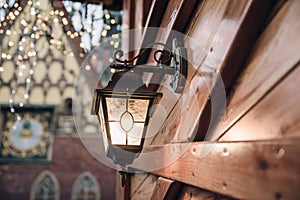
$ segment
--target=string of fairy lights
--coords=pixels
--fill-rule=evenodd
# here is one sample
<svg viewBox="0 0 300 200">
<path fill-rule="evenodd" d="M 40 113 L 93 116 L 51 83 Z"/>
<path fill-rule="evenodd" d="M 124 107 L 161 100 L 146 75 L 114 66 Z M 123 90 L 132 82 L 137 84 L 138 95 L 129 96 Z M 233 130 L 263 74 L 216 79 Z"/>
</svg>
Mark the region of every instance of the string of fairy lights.
<svg viewBox="0 0 300 200">
<path fill-rule="evenodd" d="M 16 112 L 16 106 L 21 108 L 28 103 L 30 92 L 30 87 L 32 83 L 32 79 L 37 63 L 37 57 L 36 42 L 42 37 L 46 37 L 48 41 L 50 49 L 56 48 L 58 50 L 62 51 L 65 55 L 69 54 L 71 57 L 73 53 L 71 50 L 67 50 L 61 38 L 55 35 L 52 30 L 54 24 L 60 24 L 67 25 L 68 21 L 64 15 L 64 12 L 57 10 L 43 10 L 41 4 L 40 0 L 28 0 L 27 5 L 29 8 L 29 16 L 22 14 L 23 8 L 18 2 L 15 2 L 9 11 L 7 12 L 6 17 L 1 17 L 1 22 L 0 33 L 3 39 L 4 35 L 9 38 L 7 47 L 2 45 L 1 59 L 0 64 L 0 73 L 6 70 L 2 64 L 6 60 L 14 60 L 16 65 L 16 81 L 11 86 L 9 99 L 8 103 L 10 108 L 10 112 L 15 114 L 17 122 L 22 119 L 19 113 Z M 21 25 L 20 30 L 6 29 L 9 24 L 13 24 L 19 16 Z M 17 94 L 22 96 L 17 103 L 15 99 Z M 9 7 L 9 3 L 6 3 L 1 6 L 5 9 Z M 24 91 L 21 95 L 20 88 L 24 89 Z M 16 51 L 11 50 L 17 48 Z"/>
<path fill-rule="evenodd" d="M 69 22 L 63 10 L 58 10 L 49 5 L 49 9 L 45 9 L 40 0 L 31 0 L 27 1 L 27 5 L 20 6 L 18 2 L 12 0 L 1 1 L 0 2 L 0 43 L 3 43 L 3 37 L 9 37 L 8 45 L 2 45 L 0 53 L 0 75 L 6 68 L 2 65 L 5 60 L 11 60 L 15 62 L 16 70 L 15 76 L 16 81 L 10 86 L 9 104 L 11 113 L 15 113 L 17 122 L 23 118 L 16 112 L 16 106 L 21 108 L 28 103 L 33 76 L 37 65 L 37 54 L 36 43 L 42 37 L 46 37 L 49 45 L 49 49 L 56 49 L 60 51 L 65 55 L 74 56 L 73 52 L 65 46 L 61 36 L 56 36 L 53 30 L 53 24 L 66 26 Z M 100 43 L 105 38 L 112 38 L 109 43 L 109 48 L 118 49 L 122 40 L 118 37 L 121 30 L 122 11 L 113 11 L 103 10 L 102 5 L 97 5 L 83 4 L 78 2 L 66 1 L 62 1 L 69 16 L 71 16 L 72 24 L 75 29 L 74 31 L 68 30 L 64 34 L 71 39 L 78 37 L 82 38 L 81 39 L 80 47 L 84 49 L 86 53 L 90 51 Z M 19 18 L 21 25 L 20 29 L 15 30 L 6 28 L 14 23 Z M 21 100 L 16 102 L 16 95 L 20 95 L 20 88 L 22 88 Z M 29 16 L 23 13 L 23 9 L 29 8 Z M 86 55 L 82 53 L 78 56 L 82 57 Z M 16 51 L 11 50 L 16 48 Z"/>
</svg>

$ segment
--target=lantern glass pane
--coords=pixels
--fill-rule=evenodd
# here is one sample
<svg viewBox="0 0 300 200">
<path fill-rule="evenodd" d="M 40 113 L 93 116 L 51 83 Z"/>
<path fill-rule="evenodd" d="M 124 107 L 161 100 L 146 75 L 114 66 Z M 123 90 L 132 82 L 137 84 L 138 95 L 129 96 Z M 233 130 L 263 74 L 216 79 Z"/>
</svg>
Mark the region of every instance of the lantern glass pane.
<svg viewBox="0 0 300 200">
<path fill-rule="evenodd" d="M 111 121 L 119 121 L 121 116 L 126 110 L 126 98 L 114 98 L 106 97 L 107 108 L 108 116 L 108 120 Z"/>
<path fill-rule="evenodd" d="M 105 151 L 109 150 L 108 149 L 108 141 L 106 129 L 105 123 L 104 116 L 102 108 L 102 103 L 100 100 L 100 103 L 98 113 L 98 117 L 100 124 L 100 129 L 102 134 L 103 140 Z"/>
<path fill-rule="evenodd" d="M 144 125 L 144 123 L 135 123 L 134 126 L 130 132 L 128 132 L 128 144 L 131 145 L 140 145 L 143 133 Z"/>
<path fill-rule="evenodd" d="M 113 144 L 122 145 L 126 145 L 126 132 L 125 132 L 122 130 L 119 122 L 109 122 L 111 138 L 111 143 Z"/>
<path fill-rule="evenodd" d="M 147 117 L 147 113 L 150 101 L 149 99 L 139 99 L 120 97 L 105 97 L 107 108 L 108 120 L 110 132 L 111 143 L 117 145 L 140 145 L 143 134 L 144 126 Z M 122 122 L 123 128 L 120 126 Z M 124 123 L 128 121 L 128 124 Z M 129 121 L 131 122 L 129 125 Z"/>
<path fill-rule="evenodd" d="M 129 99 L 128 107 L 128 111 L 132 114 L 135 121 L 137 121 L 144 122 L 146 118 L 148 108 L 149 104 L 149 100 L 137 99 Z"/>
</svg>

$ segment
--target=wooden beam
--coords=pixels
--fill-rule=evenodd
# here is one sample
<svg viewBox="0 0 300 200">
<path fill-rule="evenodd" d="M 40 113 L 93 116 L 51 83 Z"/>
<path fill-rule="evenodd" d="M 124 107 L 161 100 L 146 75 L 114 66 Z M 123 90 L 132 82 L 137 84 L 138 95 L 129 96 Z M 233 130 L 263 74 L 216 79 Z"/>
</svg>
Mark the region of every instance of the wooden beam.
<svg viewBox="0 0 300 200">
<path fill-rule="evenodd" d="M 145 147 L 144 152 L 156 151 L 159 149 L 164 149 L 160 153 L 161 159 L 149 161 L 147 154 L 141 154 L 140 156 L 132 166 L 138 169 L 145 170 L 144 165 L 156 165 L 156 162 L 164 162 L 173 156 L 178 156 L 178 159 L 170 165 L 152 172 L 153 174 L 214 192 L 242 199 L 275 199 L 279 197 L 286 199 L 299 199 L 300 195 L 299 191 L 300 185 L 300 139 L 297 140 L 285 140 L 245 142 L 209 143 L 198 142 L 192 143 L 180 143 L 161 146 Z"/>
<path fill-rule="evenodd" d="M 151 200 L 163 199 L 167 200 L 168 199 L 176 199 L 181 190 L 182 185 L 179 183 L 175 181 L 171 180 L 161 177 L 160 176 L 157 180 L 155 189 L 154 190 L 151 197 Z"/>
<path fill-rule="evenodd" d="M 153 27 L 160 27 L 161 22 L 166 8 L 168 3 L 168 0 L 153 0 L 149 12 L 147 20 L 145 25 L 145 29 L 143 31 L 143 35 L 140 43 L 139 44 L 135 44 L 136 47 L 143 48 L 154 42 L 156 37 L 157 32 L 150 28 Z M 146 51 L 136 62 L 136 64 L 143 64 L 147 61 L 150 51 Z M 140 49 L 137 53 L 138 54 L 144 49 Z"/>
<path fill-rule="evenodd" d="M 132 189 L 130 199 L 150 199 L 153 191 L 156 185 L 157 177 L 151 174 L 148 174 L 136 173 L 132 175 L 131 180 L 131 187 Z"/>
<path fill-rule="evenodd" d="M 125 180 L 124 193 L 124 200 L 130 200 L 131 186 L 131 174 L 129 173 L 127 173 L 123 176 L 125 176 Z"/>
<path fill-rule="evenodd" d="M 219 138 L 245 115 L 253 109 L 255 105 L 259 104 L 267 94 L 289 74 L 297 65 L 300 59 L 300 56 L 298 52 L 300 48 L 300 40 L 299 36 L 300 28 L 300 24 L 297 19 L 299 18 L 300 1 L 287 1 L 262 34 L 255 46 L 246 64 L 246 68 L 237 81 L 235 88 L 232 92 L 230 100 L 227 107 L 226 114 L 223 119 L 219 123 L 211 135 L 211 139 L 215 140 Z M 282 107 L 287 103 L 283 102 Z M 290 96 L 293 96 L 292 91 Z"/>
<path fill-rule="evenodd" d="M 225 18 L 228 18 L 229 21 L 224 21 L 220 24 L 219 28 L 211 45 L 210 54 L 207 59 L 210 63 L 212 59 L 214 63 L 213 69 L 220 72 L 226 91 L 230 91 L 244 65 L 244 64 L 256 41 L 264 27 L 266 20 L 274 5 L 274 1 L 270 0 L 264 1 L 248 1 L 248 3 L 244 9 L 239 9 L 239 13 L 233 6 L 228 8 L 225 14 Z M 212 115 L 208 112 L 203 112 L 200 116 L 198 129 L 195 136 L 190 136 L 190 139 L 194 137 L 194 141 L 199 141 L 204 139 L 209 131 L 208 129 L 204 129 L 204 127 L 208 127 L 208 124 L 204 124 L 205 120 L 210 119 L 209 123 L 213 126 L 219 121 L 219 113 Z M 211 109 L 211 104 L 207 100 L 204 110 Z M 241 1 L 232 1 L 232 6 L 235 2 L 237 5 L 242 5 Z M 236 25 L 231 24 L 236 18 L 236 17 L 240 19 L 236 21 Z M 224 43 L 228 43 L 224 49 Z M 221 113 L 224 110 L 220 109 Z M 231 37 L 229 34 L 231 31 Z"/>
<path fill-rule="evenodd" d="M 231 127 L 220 139 L 223 141 L 234 141 L 257 140 L 263 140 L 281 138 L 296 137 L 300 138 L 299 130 L 300 128 L 300 106 L 299 108 L 300 95 L 298 92 L 300 83 L 300 59 L 295 68 L 272 90 L 244 116 Z"/>
<path fill-rule="evenodd" d="M 198 188 L 193 187 L 188 185 L 186 185 L 182 190 L 182 191 L 180 195 L 177 199 L 178 200 L 189 200 L 193 199 L 200 200 L 227 200 L 231 199 L 224 196 L 222 196 L 218 194 L 214 193 Z"/>
<path fill-rule="evenodd" d="M 163 125 L 156 135 L 146 141 L 147 144 L 158 144 L 174 142 L 182 142 L 190 140 L 195 141 L 199 141 L 204 139 L 207 132 L 207 128 L 210 124 L 210 100 L 211 94 L 216 94 L 214 99 L 218 98 L 218 93 L 215 79 L 221 75 L 224 82 L 224 90 L 221 103 L 226 104 L 226 96 L 225 89 L 230 89 L 243 65 L 262 29 L 265 20 L 274 3 L 272 0 L 260 1 L 249 0 L 245 1 L 233 0 L 235 1 L 206 1 L 201 5 L 198 18 L 188 31 L 192 39 L 198 41 L 201 46 L 195 45 L 191 42 L 184 43 L 188 49 L 188 61 L 194 65 L 189 65 L 187 83 L 184 91 L 175 103 L 169 100 L 165 106 L 168 115 Z M 218 122 L 218 113 L 213 118 L 214 122 Z M 163 97 L 161 102 L 165 101 Z M 220 103 L 218 101 L 213 103 Z"/>
<path fill-rule="evenodd" d="M 151 200 L 164 199 L 171 185 L 174 181 L 161 177 L 160 176 L 157 180 L 156 185 L 152 194 L 151 199 Z"/>
<path fill-rule="evenodd" d="M 160 25 L 161 30 L 156 34 L 155 42 L 166 44 L 171 50 L 172 39 L 176 37 L 180 41 L 184 41 L 183 34 L 188 23 L 194 11 L 197 4 L 197 0 L 175 0 L 173 1 L 169 1 Z M 144 75 L 144 79 L 148 80 L 151 78 L 150 84 L 148 86 L 149 89 L 155 91 L 158 89 L 160 83 L 164 77 L 159 73 L 154 74 L 147 74 L 147 79 Z M 162 50 L 165 48 L 158 45 L 156 49 L 152 49 L 147 60 L 147 64 L 157 65 L 154 59 L 154 54 L 156 50 Z M 176 33 L 182 33 L 181 35 Z"/>
</svg>

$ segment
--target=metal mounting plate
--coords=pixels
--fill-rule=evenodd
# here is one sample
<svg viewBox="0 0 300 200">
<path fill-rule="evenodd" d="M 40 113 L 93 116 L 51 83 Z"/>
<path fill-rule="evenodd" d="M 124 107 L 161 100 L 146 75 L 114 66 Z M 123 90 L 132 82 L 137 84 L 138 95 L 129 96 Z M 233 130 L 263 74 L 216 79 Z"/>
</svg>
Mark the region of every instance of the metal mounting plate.
<svg viewBox="0 0 300 200">
<path fill-rule="evenodd" d="M 187 60 L 187 52 L 186 48 L 179 46 L 176 38 L 174 38 L 172 42 L 172 52 L 174 57 L 171 64 L 174 68 L 175 72 L 172 76 L 172 79 L 170 84 L 173 90 L 177 93 L 182 93 L 183 90 L 186 82 L 187 76 L 188 63 Z"/>
</svg>

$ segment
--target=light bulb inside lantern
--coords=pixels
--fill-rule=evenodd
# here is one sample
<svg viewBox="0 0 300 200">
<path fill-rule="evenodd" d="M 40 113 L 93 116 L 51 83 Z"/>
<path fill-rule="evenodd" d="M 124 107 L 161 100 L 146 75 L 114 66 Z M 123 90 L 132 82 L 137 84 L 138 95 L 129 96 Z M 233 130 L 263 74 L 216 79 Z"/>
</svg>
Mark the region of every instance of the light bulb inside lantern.
<svg viewBox="0 0 300 200">
<path fill-rule="evenodd" d="M 134 123 L 134 119 L 131 113 L 127 111 L 126 111 L 121 115 L 120 119 L 120 123 L 121 127 L 125 132 L 129 132 L 133 127 Z"/>
</svg>

